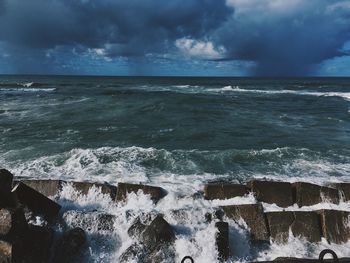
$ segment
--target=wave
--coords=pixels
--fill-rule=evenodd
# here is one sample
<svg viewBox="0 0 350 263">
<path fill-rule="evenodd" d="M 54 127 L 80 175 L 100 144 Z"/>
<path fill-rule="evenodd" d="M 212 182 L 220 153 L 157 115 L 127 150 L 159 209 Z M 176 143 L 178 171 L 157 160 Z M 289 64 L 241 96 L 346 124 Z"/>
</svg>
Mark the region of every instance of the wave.
<svg viewBox="0 0 350 263">
<path fill-rule="evenodd" d="M 195 85 L 175 85 L 172 87 L 179 88 L 198 88 L 201 86 Z"/>
<path fill-rule="evenodd" d="M 348 175 L 350 171 L 350 154 L 346 152 L 342 153 L 332 152 L 322 153 L 305 149 L 284 147 L 286 148 L 250 150 L 237 150 L 233 149 L 221 151 L 177 150 L 169 151 L 162 149 L 134 147 L 104 147 L 93 149 L 75 149 L 58 154 L 38 157 L 30 160 L 19 160 L 21 155 L 28 156 L 32 155 L 21 151 L 12 151 L 2 154 L 0 161 L 0 166 L 7 167 L 14 170 L 17 174 L 21 176 L 83 180 L 93 180 L 113 182 L 117 180 L 127 180 L 133 182 L 151 182 L 182 186 L 190 191 L 194 191 L 193 181 L 197 186 L 208 180 L 220 179 L 238 182 L 243 182 L 256 177 L 262 177 L 277 178 L 290 181 L 303 179 L 319 183 L 326 181 L 349 180 Z"/>
<path fill-rule="evenodd" d="M 350 101 L 350 92 L 320 92 L 316 91 L 298 90 L 267 90 L 247 89 L 243 89 L 238 86 L 225 86 L 219 89 L 211 89 L 211 92 L 215 90 L 220 92 L 223 91 L 243 92 L 248 93 L 272 94 L 286 94 L 301 95 L 314 96 L 323 97 L 321 96 L 328 97 L 340 97 Z"/>
<path fill-rule="evenodd" d="M 29 83 L 23 83 L 22 86 L 28 88 L 34 85 L 36 83 L 32 82 L 27 82 Z"/>
<path fill-rule="evenodd" d="M 322 183 L 340 180 L 349 180 L 350 164 L 349 151 L 342 154 L 331 152 L 324 154 L 302 148 L 295 149 L 290 147 L 270 149 L 211 151 L 188 150 L 176 150 L 170 151 L 162 149 L 134 147 L 104 147 L 92 149 L 84 149 L 80 148 L 48 156 L 35 157 L 29 160 L 19 160 L 23 151 L 13 151 L 0 155 L 0 165 L 11 170 L 16 176 L 81 181 L 106 181 L 115 185 L 119 182 L 147 183 L 160 186 L 168 191 L 168 195 L 155 205 L 149 197 L 142 194 L 130 194 L 126 202 L 117 204 L 107 196 L 94 189 L 85 196 L 78 194 L 70 184 L 65 185 L 57 200 L 62 206 L 62 213 L 69 211 L 64 218 L 69 227 L 77 223 L 75 216 L 85 212 L 85 219 L 78 222 L 82 228 L 86 223 L 91 224 L 86 229 L 89 240 L 89 251 L 81 262 L 99 262 L 102 257 L 104 262 L 116 262 L 132 241 L 126 231 L 137 216 L 150 215 L 157 213 L 163 214 L 165 218 L 173 227 L 177 235 L 174 246 L 176 251 L 176 261 L 180 262 L 184 256 L 191 255 L 196 262 L 217 262 L 217 250 L 215 244 L 215 220 L 207 224 L 202 223 L 206 213 L 213 213 L 213 207 L 225 205 L 257 203 L 254 196 L 250 195 L 224 200 L 212 200 L 194 199 L 189 196 L 203 189 L 203 183 L 212 180 L 222 179 L 234 182 L 240 182 L 253 178 L 274 178 L 286 181 L 301 180 Z M 271 260 L 279 256 L 304 257 L 316 257 L 323 248 L 332 248 L 340 256 L 348 256 L 350 252 L 350 244 L 329 245 L 325 239 L 315 245 L 298 238 L 290 237 L 289 243 L 284 245 L 272 243 L 270 247 L 257 248 L 250 245 L 247 232 L 231 220 L 227 220 L 230 226 L 231 250 L 235 251 L 233 261 L 245 262 Z M 97 226 L 96 215 L 106 213 L 113 215 L 115 228 L 110 232 L 102 230 Z M 302 208 L 306 210 L 328 208 L 335 208 L 350 211 L 350 203 L 341 203 L 337 208 L 328 203 L 323 203 L 314 207 Z M 279 211 L 282 209 L 271 205 L 263 204 L 267 211 Z M 254 169 L 244 169 L 248 165 L 256 165 Z M 174 210 L 180 211 L 182 216 L 178 217 Z M 216 168 L 212 170 L 208 169 L 208 164 Z M 296 209 L 291 207 L 286 210 Z"/>
<path fill-rule="evenodd" d="M 12 88 L 0 88 L 0 92 L 5 93 L 14 93 L 31 92 L 52 92 L 56 90 L 56 88 L 34 88 L 29 85 L 21 88 L 14 87 Z"/>
<path fill-rule="evenodd" d="M 40 87 L 46 84 L 42 83 L 36 82 L 0 82 L 0 87 L 23 87 L 27 88 L 32 87 Z"/>
<path fill-rule="evenodd" d="M 305 96 L 330 97 L 339 97 L 344 99 L 350 101 L 350 92 L 344 92 L 328 91 L 320 92 L 322 91 L 299 90 L 283 89 L 285 90 L 251 89 L 244 89 L 237 85 L 230 85 L 224 86 L 220 88 L 212 88 L 207 86 L 189 85 L 184 85 L 162 86 L 150 86 L 142 86 L 141 89 L 148 91 L 173 92 L 193 94 L 219 94 L 232 92 L 247 93 L 263 94 L 270 95 L 280 95 L 287 94 Z"/>
<path fill-rule="evenodd" d="M 248 204 L 256 203 L 255 198 L 251 195 L 224 200 L 195 200 L 189 197 L 182 197 L 171 192 L 157 204 L 153 204 L 149 197 L 142 194 L 130 194 L 125 203 L 117 204 L 107 196 L 95 190 L 90 190 L 86 196 L 80 195 L 69 184 L 64 186 L 58 199 L 63 211 L 69 211 L 63 216 L 68 226 L 79 226 L 85 228 L 89 237 L 93 237 L 89 245 L 89 252 L 81 262 L 99 262 L 103 256 L 103 262 L 117 262 L 119 257 L 133 241 L 128 235 L 126 231 L 137 217 L 143 218 L 147 215 L 153 218 L 155 214 L 161 213 L 174 230 L 177 237 L 174 244 L 176 255 L 175 261 L 179 263 L 184 256 L 189 255 L 197 262 L 217 262 L 217 249 L 215 243 L 215 236 L 217 231 L 215 227 L 215 219 L 210 223 L 202 223 L 206 213 L 214 213 L 214 208 L 221 205 Z M 272 242 L 271 246 L 252 246 L 249 240 L 247 230 L 242 228 L 232 220 L 225 218 L 229 224 L 230 251 L 234 252 L 230 262 L 245 262 L 273 260 L 278 257 L 289 257 L 316 258 L 322 249 L 331 248 L 341 257 L 348 256 L 350 252 L 350 242 L 340 245 L 330 244 L 324 239 L 319 243 L 311 244 L 302 239 L 290 236 L 287 244 L 279 244 Z M 102 230 L 98 227 L 97 215 L 107 213 L 114 216 L 114 230 L 110 232 Z M 314 208 L 320 209 L 328 207 L 328 203 L 323 203 Z M 84 216 L 84 220 L 76 221 L 79 214 Z M 340 203 L 349 210 L 349 203 Z M 270 207 L 267 211 L 277 211 Z"/>
</svg>

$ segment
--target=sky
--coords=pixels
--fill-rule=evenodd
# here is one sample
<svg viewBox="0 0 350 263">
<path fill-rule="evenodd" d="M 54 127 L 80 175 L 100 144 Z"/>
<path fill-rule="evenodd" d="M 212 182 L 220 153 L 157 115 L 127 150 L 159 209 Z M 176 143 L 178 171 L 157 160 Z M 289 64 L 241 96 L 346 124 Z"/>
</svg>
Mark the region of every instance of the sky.
<svg viewBox="0 0 350 263">
<path fill-rule="evenodd" d="M 0 74 L 122 75 L 179 76 L 350 76 L 350 0 L 336 0 L 135 0 L 0 0 Z"/>
</svg>

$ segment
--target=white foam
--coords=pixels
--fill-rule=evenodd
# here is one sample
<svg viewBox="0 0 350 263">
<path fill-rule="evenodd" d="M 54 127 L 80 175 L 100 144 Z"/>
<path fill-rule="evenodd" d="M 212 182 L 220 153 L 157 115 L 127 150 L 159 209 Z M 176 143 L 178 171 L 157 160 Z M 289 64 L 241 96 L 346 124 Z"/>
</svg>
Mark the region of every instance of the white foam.
<svg viewBox="0 0 350 263">
<path fill-rule="evenodd" d="M 52 92 L 56 90 L 56 88 L 30 88 L 30 86 L 26 87 L 20 88 L 0 88 L 0 92 L 16 93 L 21 92 Z"/>
<path fill-rule="evenodd" d="M 151 201 L 150 196 L 141 193 L 129 195 L 126 202 L 117 204 L 107 195 L 102 194 L 96 189 L 91 189 L 87 196 L 79 195 L 69 183 L 63 187 L 59 202 L 65 211 L 73 209 L 80 211 L 92 211 L 111 214 L 115 216 L 114 231 L 110 232 L 93 227 L 88 229 L 89 251 L 83 262 L 95 262 L 103 258 L 103 262 L 116 262 L 121 254 L 134 242 L 128 235 L 127 230 L 135 218 L 147 214 L 164 214 L 165 218 L 172 226 L 176 233 L 175 249 L 176 253 L 176 262 L 180 262 L 183 257 L 189 255 L 193 257 L 196 262 L 217 262 L 218 253 L 215 244 L 215 237 L 216 233 L 215 222 L 205 223 L 204 218 L 206 212 L 213 213 L 215 206 L 224 205 L 255 202 L 255 199 L 251 196 L 226 200 L 218 200 L 210 201 L 202 199 L 194 200 L 188 197 L 181 197 L 168 188 L 169 194 L 156 205 Z M 296 257 L 317 258 L 320 251 L 326 248 L 331 248 L 342 258 L 350 255 L 350 243 L 338 245 L 328 243 L 324 240 L 316 244 L 312 244 L 302 239 L 290 235 L 288 244 L 278 244 L 273 242 L 269 247 L 264 248 L 251 246 L 248 236 L 248 231 L 230 219 L 224 218 L 229 224 L 230 251 L 233 256 L 229 262 L 243 262 L 271 260 L 281 256 L 286 257 Z M 183 216 L 177 216 L 171 213 L 172 210 L 180 210 Z"/>
<path fill-rule="evenodd" d="M 247 89 L 243 89 L 238 86 L 224 86 L 223 88 L 216 90 L 219 91 L 224 91 L 241 92 L 250 93 L 271 94 L 283 94 L 304 95 L 311 96 L 326 97 L 340 97 L 350 101 L 350 92 L 320 92 L 316 91 L 298 90 L 267 90 Z M 213 91 L 216 89 L 211 89 L 209 90 Z"/>
<path fill-rule="evenodd" d="M 79 195 L 70 184 L 64 186 L 59 198 L 59 203 L 63 206 L 63 210 L 92 211 L 111 214 L 115 216 L 115 230 L 111 232 L 99 230 L 96 226 L 88 229 L 89 248 L 83 262 L 117 262 L 120 255 L 134 242 L 127 234 L 127 230 L 137 216 L 150 213 L 159 213 L 164 214 L 165 218 L 175 229 L 177 237 L 175 244 L 177 263 L 186 255 L 192 256 L 196 262 L 216 262 L 217 252 L 215 246 L 215 236 L 216 230 L 213 222 L 208 224 L 204 222 L 205 214 L 214 212 L 215 207 L 226 205 L 243 204 L 255 204 L 256 200 L 253 195 L 222 200 L 206 200 L 202 198 L 194 199 L 190 196 L 203 189 L 203 183 L 220 177 L 237 183 L 237 178 L 232 178 L 232 174 L 215 174 L 199 172 L 200 168 L 194 159 L 190 159 L 191 154 L 208 154 L 208 152 L 190 152 L 169 151 L 152 148 L 129 147 L 125 148 L 117 147 L 103 147 L 95 149 L 76 149 L 60 154 L 38 158 L 24 162 L 19 160 L 12 163 L 8 161 L 11 156 L 18 156 L 18 152 L 12 151 L 0 156 L 0 165 L 12 170 L 15 175 L 20 176 L 68 180 L 81 181 L 106 181 L 115 185 L 119 182 L 146 183 L 163 187 L 169 193 L 155 205 L 148 196 L 141 193 L 129 195 L 126 202 L 117 204 L 107 195 L 100 193 L 98 189 L 91 188 L 87 196 Z M 247 262 L 257 260 L 268 260 L 280 256 L 311 257 L 315 258 L 323 248 L 329 247 L 335 250 L 339 256 L 350 256 L 350 249 L 345 245 L 328 245 L 325 240 L 315 245 L 291 236 L 289 244 L 283 245 L 273 243 L 270 247 L 260 248 L 251 247 L 246 229 L 232 221 L 228 220 L 230 225 L 230 234 L 232 258 L 231 262 Z M 348 178 L 349 165 L 345 162 L 336 164 L 326 160 L 307 160 L 307 149 L 300 149 L 292 154 L 297 158 L 287 161 L 294 164 L 284 169 L 290 174 L 254 174 L 254 177 L 291 181 L 308 181 L 316 183 L 335 182 Z M 269 204 L 263 204 L 266 211 L 309 211 L 323 209 L 338 209 L 350 212 L 350 202 L 342 202 L 337 206 L 326 201 L 314 206 L 299 208 L 295 206 L 284 208 Z M 287 148 L 278 148 L 245 152 L 252 157 L 271 156 L 279 156 L 282 160 L 291 150 Z M 168 168 L 164 170 L 153 170 L 143 164 L 156 160 L 162 160 L 162 165 L 167 164 Z M 194 173 L 176 173 L 171 170 L 183 165 Z M 309 176 L 291 176 L 298 169 Z M 181 210 L 184 216 L 179 218 L 171 212 L 175 210 Z M 330 176 L 334 171 L 345 175 L 337 177 Z M 309 174 L 308 170 L 316 170 L 319 174 Z M 175 153 L 180 154 L 183 159 L 178 160 Z M 306 159 L 301 159 L 304 154 Z M 40 224 L 40 220 L 35 223 Z"/>
<path fill-rule="evenodd" d="M 26 83 L 23 83 L 22 86 L 27 88 L 32 86 L 33 84 L 34 86 L 34 82 L 30 82 Z"/>
</svg>

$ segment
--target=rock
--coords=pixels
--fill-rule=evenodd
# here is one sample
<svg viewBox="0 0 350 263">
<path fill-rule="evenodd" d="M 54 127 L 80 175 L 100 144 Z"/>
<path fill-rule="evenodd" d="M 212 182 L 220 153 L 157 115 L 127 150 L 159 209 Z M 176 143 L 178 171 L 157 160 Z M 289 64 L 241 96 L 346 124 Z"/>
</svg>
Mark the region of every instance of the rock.
<svg viewBox="0 0 350 263">
<path fill-rule="evenodd" d="M 43 215 L 46 219 L 50 221 L 56 218 L 58 214 L 61 207 L 60 205 L 45 196 L 32 188 L 21 182 L 11 190 L 15 193 L 20 203 L 24 205 L 34 213 L 41 215 Z"/>
<path fill-rule="evenodd" d="M 243 219 L 245 223 L 250 230 L 251 238 L 252 241 L 258 241 L 269 242 L 269 237 L 268 230 L 264 213 L 263 208 L 261 204 L 250 204 L 246 205 L 239 205 L 223 206 L 221 207 L 225 213 L 226 216 L 234 220 L 239 224 L 241 223 L 241 219 Z"/>
<path fill-rule="evenodd" d="M 207 223 L 211 223 L 212 221 L 212 214 L 208 212 L 206 212 L 204 216 L 204 222 Z"/>
<path fill-rule="evenodd" d="M 171 218 L 175 220 L 179 224 L 186 224 L 190 219 L 190 215 L 188 210 L 184 209 L 180 209 L 176 210 L 172 210 L 167 214 L 167 218 Z"/>
<path fill-rule="evenodd" d="M 0 262 L 3 263 L 11 263 L 12 261 L 12 244 L 8 242 L 0 240 Z"/>
<path fill-rule="evenodd" d="M 307 211 L 305 212 L 299 211 L 295 212 L 294 211 L 294 215 L 295 219 L 291 227 L 293 235 L 297 237 L 301 236 L 302 237 L 311 242 L 317 242 L 321 241 L 322 232 L 321 229 L 320 219 L 319 215 L 315 212 Z"/>
<path fill-rule="evenodd" d="M 15 196 L 11 193 L 13 180 L 13 176 L 8 170 L 4 169 L 0 169 L 0 208 L 13 208 L 17 206 L 17 204 Z"/>
<path fill-rule="evenodd" d="M 146 227 L 146 225 L 142 223 L 139 217 L 137 217 L 127 231 L 129 236 L 132 237 L 139 239 L 140 238 L 142 233 L 145 229 Z"/>
<path fill-rule="evenodd" d="M 113 200 L 115 199 L 117 191 L 117 187 L 106 183 L 104 184 L 99 183 L 79 182 L 72 182 L 72 186 L 83 195 L 87 195 L 90 189 L 92 188 L 96 188 L 104 194 L 108 194 L 111 198 Z"/>
<path fill-rule="evenodd" d="M 0 192 L 10 193 L 12 189 L 13 175 L 12 173 L 5 169 L 0 169 Z"/>
<path fill-rule="evenodd" d="M 127 194 L 132 192 L 136 193 L 140 190 L 141 191 L 145 194 L 150 195 L 152 200 L 157 203 L 162 197 L 164 197 L 165 193 L 164 189 L 163 189 L 159 187 L 145 185 L 137 184 L 122 183 L 118 183 L 118 185 L 116 197 L 116 201 L 124 201 L 126 200 Z"/>
<path fill-rule="evenodd" d="M 55 256 L 53 261 L 56 263 L 67 262 L 79 262 L 74 260 L 74 257 L 79 254 L 79 253 L 81 249 L 85 244 L 87 239 L 86 240 L 86 235 L 83 229 L 79 228 L 75 228 L 66 232 L 61 239 L 58 245 Z"/>
<path fill-rule="evenodd" d="M 175 235 L 173 230 L 171 226 L 164 219 L 162 216 L 157 216 L 146 229 L 142 232 L 141 236 L 141 240 L 142 242 L 149 251 L 153 251 L 159 247 L 160 246 L 167 245 L 171 245 L 175 239 Z"/>
<path fill-rule="evenodd" d="M 321 210 L 317 212 L 321 215 L 321 219 L 322 231 L 323 235 L 327 240 L 329 242 L 338 244 L 347 242 L 350 238 L 350 212 L 334 210 Z"/>
<path fill-rule="evenodd" d="M 21 182 L 32 188 L 42 194 L 48 197 L 54 197 L 58 196 L 63 187 L 67 182 L 60 180 L 21 180 Z M 94 183 L 86 182 L 69 182 L 69 184 L 72 184 L 73 188 L 77 191 L 84 195 L 88 193 L 90 189 L 94 187 L 101 191 L 101 193 L 110 195 L 114 201 L 117 191 L 117 187 L 107 184 Z"/>
<path fill-rule="evenodd" d="M 228 199 L 232 198 L 246 195 L 249 191 L 245 185 L 234 184 L 220 183 L 209 183 L 211 184 L 206 184 L 204 188 L 204 193 L 205 199 L 211 200 L 218 199 Z"/>
<path fill-rule="evenodd" d="M 46 196 L 47 197 L 54 197 L 58 196 L 62 188 L 63 181 L 59 180 L 22 180 L 20 181 L 33 189 Z"/>
<path fill-rule="evenodd" d="M 54 232 L 51 228 L 39 226 L 30 225 L 26 235 L 23 248 L 24 251 L 22 253 L 26 261 L 24 262 L 31 262 L 35 263 L 40 262 L 47 262 L 49 261 L 51 245 L 52 245 Z"/>
<path fill-rule="evenodd" d="M 252 180 L 247 185 L 250 189 L 255 195 L 258 201 L 265 202 L 271 204 L 276 204 L 281 207 L 287 207 L 293 205 L 293 196 L 292 187 L 290 183 L 284 182 L 262 181 Z"/>
<path fill-rule="evenodd" d="M 325 200 L 329 201 L 333 203 L 338 204 L 339 202 L 339 194 L 337 189 L 326 187 L 321 186 L 309 183 L 301 182 L 296 182 L 298 183 L 293 183 L 293 188 L 295 192 L 295 200 L 299 207 L 305 206 L 309 206 L 314 205 L 320 203 Z"/>
<path fill-rule="evenodd" d="M 217 222 L 215 225 L 218 230 L 216 237 L 216 244 L 218 251 L 219 260 L 221 261 L 225 261 L 228 260 L 229 256 L 229 230 L 228 223 L 226 222 Z"/>
<path fill-rule="evenodd" d="M 221 208 L 217 209 L 215 209 L 213 216 L 214 218 L 219 220 L 222 221 L 223 221 L 223 218 L 225 214 L 224 210 Z"/>
<path fill-rule="evenodd" d="M 147 252 L 143 246 L 139 244 L 135 243 L 133 244 L 123 252 L 119 258 L 119 262 L 122 263 L 133 262 L 142 263 L 146 262 Z"/>
<path fill-rule="evenodd" d="M 19 238 L 19 237 L 24 235 L 24 234 L 27 229 L 27 223 L 24 214 L 23 210 L 19 208 L 15 209 L 0 209 L 0 238 L 4 240 L 11 241 L 12 241 Z"/>
<path fill-rule="evenodd" d="M 277 241 L 279 243 L 287 242 L 288 241 L 289 233 L 290 226 L 292 225 L 294 220 L 294 216 L 293 212 L 270 212 L 266 213 L 266 215 L 267 220 L 270 234 L 273 240 Z"/>
<path fill-rule="evenodd" d="M 99 231 L 113 231 L 114 227 L 115 220 L 115 216 L 110 214 L 102 213 L 96 211 L 92 212 L 84 212 L 71 210 L 65 212 L 62 217 L 66 225 L 70 228 L 75 228 L 79 227 L 86 231 L 92 231 L 90 230 Z"/>
<path fill-rule="evenodd" d="M 172 246 L 168 246 L 166 245 L 160 247 L 147 256 L 147 258 L 145 261 L 145 262 L 150 263 L 173 263 L 177 262 L 175 261 L 176 255 L 175 250 Z"/>
<path fill-rule="evenodd" d="M 321 241 L 321 230 L 319 218 L 318 214 L 314 212 L 302 212 L 284 211 L 282 212 L 270 212 L 266 213 L 266 216 L 270 232 L 271 238 L 279 243 L 284 243 L 288 241 L 289 235 L 289 230 L 294 235 L 292 236 L 305 238 L 308 241 L 313 242 L 317 242 Z"/>
<path fill-rule="evenodd" d="M 331 187 L 333 187 L 339 190 L 340 194 L 340 198 L 345 202 L 350 201 L 350 183 L 335 183 L 337 184 L 332 184 Z"/>
<path fill-rule="evenodd" d="M 193 195 L 192 193 L 192 197 L 194 200 L 198 200 L 203 198 L 204 194 L 204 192 L 202 191 L 199 191 L 195 192 Z"/>
<path fill-rule="evenodd" d="M 0 241 L 0 262 L 39 263 L 49 262 L 50 250 L 53 238 L 53 233 L 52 229 L 45 228 L 43 227 L 30 225 L 27 229 L 22 231 L 22 236 L 11 241 Z"/>
</svg>

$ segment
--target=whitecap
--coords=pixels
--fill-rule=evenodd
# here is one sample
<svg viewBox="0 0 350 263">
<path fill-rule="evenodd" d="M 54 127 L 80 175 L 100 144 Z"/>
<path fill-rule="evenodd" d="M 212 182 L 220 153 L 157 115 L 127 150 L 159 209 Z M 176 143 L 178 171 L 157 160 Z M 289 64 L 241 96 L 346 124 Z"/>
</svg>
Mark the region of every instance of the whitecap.
<svg viewBox="0 0 350 263">
<path fill-rule="evenodd" d="M 217 91 L 229 91 L 247 93 L 268 94 L 276 95 L 283 94 L 303 95 L 309 96 L 328 97 L 340 97 L 346 100 L 350 100 L 350 92 L 321 92 L 317 91 L 299 90 L 267 90 L 247 89 L 243 89 L 238 86 L 224 86 L 223 88 L 216 90 Z M 216 89 L 210 89 L 211 91 L 215 91 L 215 90 Z"/>
<path fill-rule="evenodd" d="M 30 85 L 29 87 L 17 88 L 0 88 L 0 92 L 11 93 L 31 92 L 35 93 L 36 92 L 52 92 L 56 90 L 56 88 L 30 88 Z"/>
<path fill-rule="evenodd" d="M 32 86 L 36 83 L 32 82 L 27 82 L 29 83 L 23 83 L 22 86 L 27 88 Z"/>
<path fill-rule="evenodd" d="M 178 160 L 173 156 L 176 151 L 168 151 L 160 149 L 135 147 L 104 147 L 95 149 L 76 149 L 63 153 L 49 156 L 45 156 L 24 162 L 15 162 L 9 168 L 18 176 L 81 181 L 91 181 L 108 182 L 117 186 L 118 182 L 145 183 L 162 187 L 169 193 L 155 205 L 149 196 L 141 193 L 130 194 L 125 202 L 116 204 L 109 196 L 101 193 L 99 189 L 95 188 L 90 189 L 87 195 L 82 195 L 74 190 L 71 184 L 65 184 L 58 198 L 58 202 L 62 205 L 62 212 L 72 210 L 94 212 L 93 216 L 97 213 L 107 213 L 115 216 L 115 229 L 111 232 L 100 230 L 96 225 L 87 229 L 90 250 L 83 262 L 99 261 L 108 262 L 117 262 L 119 257 L 133 242 L 126 232 L 136 217 L 149 214 L 161 213 L 174 229 L 177 237 L 175 242 L 176 262 L 180 262 L 183 257 L 189 255 L 193 257 L 196 262 L 216 262 L 218 252 L 215 245 L 215 237 L 216 233 L 215 220 L 210 223 L 204 223 L 205 214 L 214 212 L 216 207 L 225 205 L 246 204 L 253 204 L 257 202 L 253 194 L 224 200 L 206 200 L 202 198 L 193 199 L 192 195 L 203 190 L 203 183 L 221 177 L 236 182 L 232 175 L 228 174 L 221 175 L 201 172 L 190 174 L 185 174 L 162 171 L 151 173 L 144 164 L 155 158 L 162 158 L 175 166 Z M 291 236 L 288 244 L 280 244 L 274 243 L 270 246 L 258 250 L 250 245 L 246 230 L 232 220 L 224 218 L 230 225 L 231 252 L 233 256 L 232 261 L 248 262 L 252 261 L 273 259 L 279 256 L 308 257 L 317 258 L 319 252 L 324 248 L 331 248 L 337 252 L 339 256 L 348 256 L 350 252 L 349 244 L 335 245 L 328 245 L 325 240 L 315 244 L 311 244 L 304 240 Z M 305 181 L 328 182 L 340 179 L 327 175 L 335 169 L 348 174 L 347 167 L 340 164 L 333 164 L 324 160 L 324 167 L 319 165 L 321 159 L 307 164 L 308 169 L 324 169 L 318 176 L 310 175 L 305 171 L 308 176 L 300 177 L 289 177 L 289 181 L 301 180 Z M 350 202 L 341 202 L 337 205 L 326 201 L 318 205 L 299 208 L 295 205 L 284 209 L 290 211 L 311 211 L 326 208 L 350 211 Z M 254 150 L 246 152 L 252 156 L 269 155 L 280 155 L 289 154 L 291 148 L 278 148 L 274 149 Z M 180 152 L 187 164 L 196 168 L 197 164 L 185 154 L 196 152 L 194 150 Z M 262 203 L 266 211 L 283 211 L 279 206 Z M 286 180 L 289 176 L 275 175 L 262 175 L 270 179 Z M 173 215 L 172 210 L 181 210 L 184 216 L 180 218 Z M 306 165 L 296 157 L 295 164 L 299 168 Z M 0 165 L 6 167 L 8 163 L 0 159 Z M 297 153 L 305 153 L 308 149 L 299 149 Z M 208 154 L 204 150 L 201 154 Z M 184 159 L 179 163 L 183 165 Z M 260 176 L 254 175 L 255 179 Z"/>
</svg>

